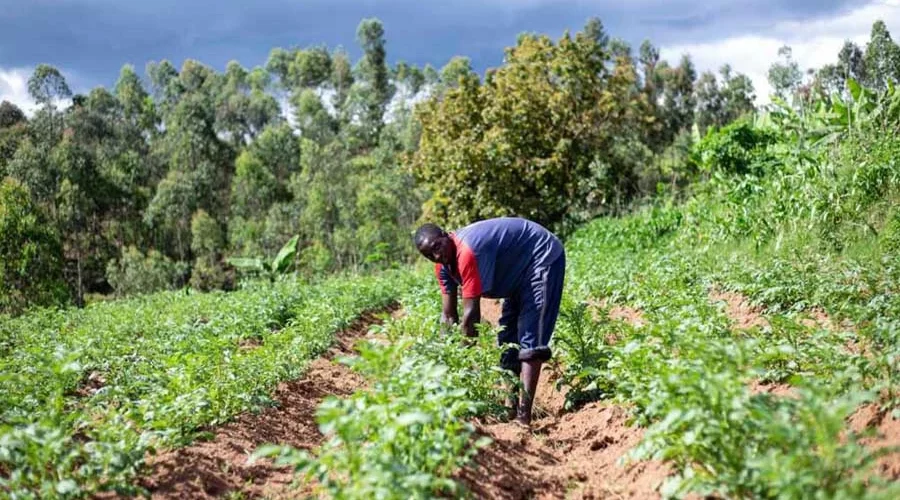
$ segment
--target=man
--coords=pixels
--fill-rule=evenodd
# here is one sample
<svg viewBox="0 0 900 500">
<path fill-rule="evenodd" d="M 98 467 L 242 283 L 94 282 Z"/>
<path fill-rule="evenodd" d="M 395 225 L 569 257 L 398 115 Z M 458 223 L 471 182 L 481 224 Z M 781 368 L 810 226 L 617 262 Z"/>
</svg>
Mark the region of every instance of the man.
<svg viewBox="0 0 900 500">
<path fill-rule="evenodd" d="M 558 314 L 565 272 L 565 252 L 558 238 L 539 224 L 525 219 L 503 217 L 476 222 L 450 234 L 434 224 L 424 224 L 415 233 L 415 243 L 421 254 L 436 264 L 435 270 L 442 292 L 442 323 L 458 324 L 457 300 L 458 288 L 462 288 L 463 312 L 462 329 L 466 336 L 476 337 L 475 325 L 480 321 L 480 298 L 504 298 L 500 323 L 499 344 L 516 343 L 520 348 L 507 349 L 501 356 L 501 366 L 519 376 L 524 390 L 520 401 L 517 391 L 509 402 L 511 411 L 522 424 L 530 425 L 534 398 L 542 364 L 551 358 L 550 341 Z"/>
</svg>

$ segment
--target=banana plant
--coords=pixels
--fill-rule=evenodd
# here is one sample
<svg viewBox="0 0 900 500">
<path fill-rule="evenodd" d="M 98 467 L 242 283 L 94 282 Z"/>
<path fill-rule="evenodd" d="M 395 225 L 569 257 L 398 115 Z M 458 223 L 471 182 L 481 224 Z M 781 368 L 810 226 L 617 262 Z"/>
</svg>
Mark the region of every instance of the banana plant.
<svg viewBox="0 0 900 500">
<path fill-rule="evenodd" d="M 271 262 L 259 257 L 250 258 L 242 257 L 233 257 L 226 260 L 226 262 L 241 271 L 244 272 L 264 275 L 273 280 L 276 275 L 287 273 L 291 268 L 298 249 L 299 235 L 295 235 L 282 247 Z"/>
<path fill-rule="evenodd" d="M 846 99 L 840 95 L 833 96 L 830 101 L 822 99 L 806 109 L 797 109 L 782 99 L 774 96 L 771 110 L 765 114 L 764 121 L 774 125 L 801 143 L 809 142 L 812 146 L 821 146 L 834 145 L 846 138 L 867 133 L 874 127 L 884 128 L 900 122 L 900 94 L 892 82 L 880 93 L 862 86 L 855 79 L 847 79 L 847 86 L 849 97 Z"/>
</svg>

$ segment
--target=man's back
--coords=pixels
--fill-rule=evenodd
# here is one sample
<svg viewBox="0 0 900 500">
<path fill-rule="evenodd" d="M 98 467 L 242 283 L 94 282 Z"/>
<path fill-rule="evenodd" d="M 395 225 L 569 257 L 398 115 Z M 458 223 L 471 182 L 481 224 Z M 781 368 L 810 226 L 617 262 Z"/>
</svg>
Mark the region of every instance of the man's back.
<svg viewBox="0 0 900 500">
<path fill-rule="evenodd" d="M 563 253 L 563 247 L 555 235 L 537 223 L 522 218 L 504 217 L 476 222 L 452 233 L 462 245 L 458 252 L 470 251 L 474 254 L 481 282 L 482 294 L 487 297 L 506 297 L 515 292 L 521 284 L 526 269 L 531 265 L 549 265 Z"/>
</svg>

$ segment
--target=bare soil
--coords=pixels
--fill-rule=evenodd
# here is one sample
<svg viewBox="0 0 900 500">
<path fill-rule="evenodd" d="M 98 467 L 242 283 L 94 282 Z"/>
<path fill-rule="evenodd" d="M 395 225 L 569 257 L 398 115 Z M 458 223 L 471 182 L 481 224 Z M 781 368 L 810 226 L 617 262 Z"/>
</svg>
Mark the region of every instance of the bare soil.
<svg viewBox="0 0 900 500">
<path fill-rule="evenodd" d="M 796 388 L 788 384 L 782 383 L 765 383 L 755 380 L 750 385 L 750 390 L 752 394 L 759 394 L 766 393 L 781 397 L 796 397 Z"/>
<path fill-rule="evenodd" d="M 583 499 L 606 498 L 660 499 L 659 487 L 673 471 L 667 464 L 653 461 L 627 462 L 627 453 L 642 440 L 644 430 L 630 425 L 626 407 L 593 402 L 573 411 L 564 410 L 565 392 L 555 389 L 556 365 L 552 362 L 545 365 L 536 398 L 535 419 L 530 429 L 516 423 L 482 420 L 475 422 L 478 434 L 492 438 L 493 443 L 479 453 L 472 464 L 455 474 L 472 497 L 509 500 L 528 499 Z M 332 358 L 353 353 L 354 344 L 378 318 L 373 314 L 367 314 L 337 336 L 337 344 L 324 357 L 311 362 L 304 378 L 279 385 L 275 395 L 278 405 L 257 414 L 240 415 L 235 421 L 215 429 L 215 438 L 150 458 L 149 472 L 140 482 L 156 499 L 217 498 L 234 492 L 244 498 L 292 498 L 299 494 L 290 487 L 293 477 L 292 472 L 264 460 L 248 465 L 248 456 L 263 443 L 280 443 L 311 450 L 324 441 L 315 422 L 315 410 L 328 395 L 346 396 L 367 384 L 364 379 Z M 875 406 L 863 406 L 850 420 L 850 429 L 876 428 L 879 434 L 862 442 L 874 448 L 900 445 L 900 422 L 878 412 Z M 713 301 L 724 301 L 735 328 L 768 327 L 766 319 L 741 294 L 714 292 L 709 295 Z M 619 306 L 609 309 L 610 318 L 626 321 L 638 327 L 645 323 L 640 310 Z M 893 479 L 900 479 L 900 453 L 894 453 L 879 460 L 879 472 Z M 502 301 L 484 298 L 481 304 L 482 319 L 496 325 L 502 310 Z M 753 393 L 769 393 L 788 398 L 794 393 L 789 385 L 752 383 Z M 821 325 L 832 324 L 826 316 L 814 315 L 812 319 Z M 395 308 L 391 313 L 394 318 L 402 317 L 403 311 Z"/>
<path fill-rule="evenodd" d="M 479 435 L 490 437 L 494 442 L 479 453 L 473 464 L 456 474 L 472 497 L 509 500 L 528 499 L 583 499 L 606 498 L 657 499 L 659 487 L 672 470 L 664 464 L 657 462 L 640 462 L 624 465 L 619 463 L 642 438 L 643 430 L 629 425 L 627 410 L 619 406 L 591 403 L 569 414 L 563 410 L 564 395 L 553 388 L 553 373 L 544 373 L 536 397 L 535 420 L 529 430 L 516 423 L 478 422 L 477 427 Z"/>
<path fill-rule="evenodd" d="M 593 402 L 572 412 L 564 411 L 565 393 L 557 390 L 554 383 L 556 375 L 551 364 L 545 365 L 537 392 L 532 427 L 528 429 L 516 423 L 479 421 L 476 425 L 479 435 L 490 437 L 494 442 L 480 452 L 472 465 L 465 468 L 456 475 L 472 497 L 511 500 L 524 499 L 605 498 L 655 499 L 660 497 L 657 489 L 672 471 L 664 464 L 656 462 L 638 462 L 628 465 L 618 463 L 642 439 L 643 429 L 629 426 L 627 410 L 618 406 Z M 499 314 L 499 304 L 487 304 L 482 301 L 482 317 L 495 324 Z M 632 317 L 640 317 L 638 310 Z"/>
<path fill-rule="evenodd" d="M 710 291 L 709 297 L 712 302 L 724 302 L 726 309 L 726 315 L 732 322 L 735 329 L 745 330 L 755 328 L 770 328 L 770 323 L 761 315 L 761 308 L 752 305 L 749 299 L 741 294 L 735 292 L 723 291 L 716 289 Z"/>
<path fill-rule="evenodd" d="M 336 343 L 325 356 L 311 362 L 303 378 L 280 384 L 273 395 L 278 404 L 257 414 L 249 413 L 238 416 L 234 421 L 216 428 L 214 439 L 163 453 L 149 459 L 148 471 L 141 480 L 140 485 L 149 490 L 153 499 L 194 499 L 215 498 L 240 491 L 241 498 L 282 497 L 289 493 L 293 475 L 289 469 L 274 466 L 271 461 L 261 460 L 249 465 L 248 458 L 256 448 L 267 443 L 285 444 L 301 449 L 312 449 L 321 444 L 323 439 L 315 420 L 316 407 L 328 396 L 347 396 L 365 384 L 364 378 L 332 360 L 336 357 L 352 353 L 355 341 L 366 335 L 369 325 L 379 322 L 374 312 L 365 314 L 336 336 Z"/>
<path fill-rule="evenodd" d="M 850 417 L 849 428 L 855 432 L 861 432 L 867 429 L 875 429 L 875 435 L 861 439 L 860 443 L 870 449 L 875 450 L 891 447 L 900 447 L 900 420 L 894 419 L 889 412 L 880 412 L 877 405 L 869 404 L 861 407 Z M 900 450 L 888 454 L 878 460 L 876 468 L 877 472 L 888 479 L 895 480 L 900 479 Z"/>
<path fill-rule="evenodd" d="M 635 327 L 639 328 L 647 324 L 642 311 L 638 309 L 629 306 L 616 304 L 616 305 L 609 306 L 607 298 L 590 300 L 588 303 L 589 308 L 595 320 L 599 319 L 600 309 L 608 309 L 608 318 L 613 320 L 622 321 L 630 324 Z"/>
</svg>

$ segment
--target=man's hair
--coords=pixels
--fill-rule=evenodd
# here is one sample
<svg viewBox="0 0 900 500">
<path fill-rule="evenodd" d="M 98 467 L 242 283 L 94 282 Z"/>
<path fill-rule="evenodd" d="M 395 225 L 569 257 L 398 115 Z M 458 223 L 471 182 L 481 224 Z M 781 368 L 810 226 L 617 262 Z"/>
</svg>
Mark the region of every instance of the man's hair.
<svg viewBox="0 0 900 500">
<path fill-rule="evenodd" d="M 426 223 L 417 229 L 414 237 L 414 241 L 417 248 L 420 248 L 422 242 L 426 239 L 433 240 L 445 234 L 442 228 L 432 223 Z"/>
</svg>

